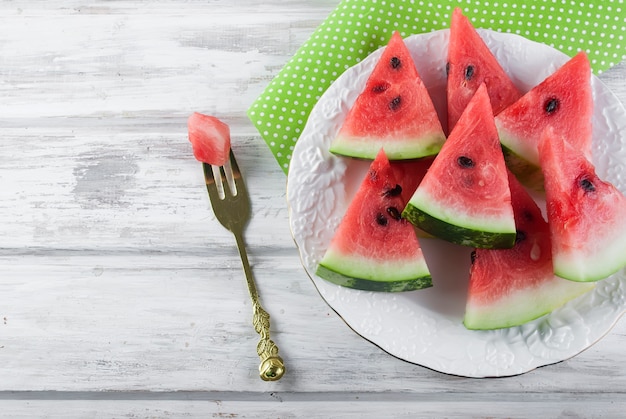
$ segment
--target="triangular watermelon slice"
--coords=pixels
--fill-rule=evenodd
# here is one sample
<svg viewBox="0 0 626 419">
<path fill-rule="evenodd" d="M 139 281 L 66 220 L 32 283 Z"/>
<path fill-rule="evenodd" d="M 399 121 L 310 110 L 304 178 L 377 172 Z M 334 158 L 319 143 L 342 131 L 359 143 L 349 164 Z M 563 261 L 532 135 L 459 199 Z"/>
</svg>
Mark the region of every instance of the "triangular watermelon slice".
<svg viewBox="0 0 626 419">
<path fill-rule="evenodd" d="M 330 151 L 336 154 L 373 160 L 383 146 L 389 160 L 414 159 L 437 154 L 445 140 L 445 136 L 430 96 L 418 73 L 413 60 L 399 32 L 394 32 L 366 83 L 365 87 L 348 113 L 342 127 L 330 147 Z"/>
<path fill-rule="evenodd" d="M 550 312 L 593 288 L 594 284 L 572 282 L 554 275 L 549 227 L 542 215 L 541 210 L 526 190 L 517 180 L 513 174 L 509 173 L 509 183 L 517 231 L 517 239 L 514 247 L 510 249 L 476 249 L 472 256 L 468 293 L 464 323 L 468 329 L 495 329 L 520 325 Z"/>
<path fill-rule="evenodd" d="M 478 90 L 413 195 L 403 213 L 408 220 L 426 232 L 451 242 L 463 245 L 484 248 L 511 248 L 515 243 L 515 226 L 505 164 L 495 125 L 491 105 L 484 83 Z"/>
<path fill-rule="evenodd" d="M 538 190 L 543 189 L 543 179 L 539 164 L 537 145 L 544 129 L 548 126 L 552 126 L 557 134 L 561 136 L 584 154 L 587 158 L 591 158 L 593 101 L 591 87 L 591 73 L 589 60 L 584 52 L 580 52 L 543 81 L 532 89 L 516 102 L 496 116 L 496 124 L 505 153 L 505 158 L 509 167 L 525 185 Z"/>
<path fill-rule="evenodd" d="M 611 184 L 600 179 L 595 172 L 594 166 L 581 151 L 565 141 L 553 128 L 547 128 L 542 136 L 539 145 L 539 157 L 545 180 L 546 207 L 552 237 L 554 268 L 555 273 L 564 278 L 575 281 L 596 281 L 607 277 L 626 266 L 626 197 Z"/>
<path fill-rule="evenodd" d="M 451 20 L 447 70 L 448 132 L 452 131 L 465 108 L 470 101 L 481 84 L 486 84 L 494 114 L 495 115 L 520 98 L 521 94 L 489 48 L 473 26 L 467 17 L 463 15 L 461 9 L 457 7 L 453 11 Z"/>
<path fill-rule="evenodd" d="M 432 286 L 432 279 L 414 229 L 412 224 L 400 216 L 406 202 L 402 197 L 402 190 L 384 151 L 382 149 L 371 164 L 367 174 L 351 203 L 316 271 L 318 276 L 338 285 L 362 290 L 395 292 L 414 290 Z"/>
</svg>

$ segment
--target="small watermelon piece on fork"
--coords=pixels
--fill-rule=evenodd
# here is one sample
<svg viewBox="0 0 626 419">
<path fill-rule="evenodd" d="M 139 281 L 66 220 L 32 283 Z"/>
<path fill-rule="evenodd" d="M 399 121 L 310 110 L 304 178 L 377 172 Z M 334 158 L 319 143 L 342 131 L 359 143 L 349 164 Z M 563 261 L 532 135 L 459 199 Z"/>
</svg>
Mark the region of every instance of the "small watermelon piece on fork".
<svg viewBox="0 0 626 419">
<path fill-rule="evenodd" d="M 231 146 L 230 130 L 228 125 L 215 117 L 195 112 L 188 118 L 188 130 L 189 140 L 192 145 L 195 158 L 200 161 L 211 165 L 224 166 L 229 159 L 229 154 Z"/>
</svg>

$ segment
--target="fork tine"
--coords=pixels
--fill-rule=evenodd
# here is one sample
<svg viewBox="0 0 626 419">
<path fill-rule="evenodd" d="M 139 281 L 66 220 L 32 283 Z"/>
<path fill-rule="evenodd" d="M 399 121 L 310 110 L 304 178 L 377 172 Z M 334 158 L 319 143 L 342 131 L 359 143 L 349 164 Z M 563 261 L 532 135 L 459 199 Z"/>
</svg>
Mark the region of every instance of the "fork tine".
<svg viewBox="0 0 626 419">
<path fill-rule="evenodd" d="M 218 181 L 221 185 L 221 176 L 218 169 L 216 174 L 214 168 L 212 165 L 206 163 L 202 163 L 204 173 L 205 181 L 210 200 L 213 204 L 224 198 L 220 194 L 220 189 L 218 186 Z"/>
<path fill-rule="evenodd" d="M 239 170 L 235 159 L 234 154 L 231 149 L 229 158 L 224 166 L 224 171 L 226 179 L 226 183 L 227 183 L 231 193 L 234 196 L 236 196 L 238 191 L 237 186 L 234 179 L 234 169 L 236 169 L 239 175 Z"/>
<path fill-rule="evenodd" d="M 247 190 L 240 171 L 238 164 L 234 156 L 234 154 L 231 149 L 229 162 L 232 168 L 233 183 L 235 186 L 237 191 L 242 195 L 247 196 Z"/>
<path fill-rule="evenodd" d="M 225 190 L 224 181 L 224 171 L 222 167 L 213 165 L 211 166 L 215 181 L 215 182 L 218 192 L 220 199 L 225 199 L 226 194 Z"/>
</svg>

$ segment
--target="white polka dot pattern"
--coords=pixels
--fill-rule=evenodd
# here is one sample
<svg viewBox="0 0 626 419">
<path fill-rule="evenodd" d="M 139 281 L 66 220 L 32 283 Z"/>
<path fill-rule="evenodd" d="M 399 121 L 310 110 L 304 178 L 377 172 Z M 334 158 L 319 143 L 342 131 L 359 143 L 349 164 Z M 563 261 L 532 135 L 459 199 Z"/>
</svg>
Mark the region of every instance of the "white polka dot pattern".
<svg viewBox="0 0 626 419">
<path fill-rule="evenodd" d="M 621 61 L 626 54 L 624 35 L 626 31 L 626 7 L 623 0 L 581 0 L 577 1 L 555 0 L 460 0 L 453 2 L 442 0 L 343 0 L 338 6 L 301 47 L 248 110 L 248 114 L 283 169 L 287 173 L 292 152 L 311 110 L 319 98 L 336 78 L 346 70 L 386 43 L 395 29 L 404 37 L 449 27 L 450 15 L 457 5 L 476 27 L 518 34 L 530 39 L 550 45 L 572 56 L 581 49 L 587 52 L 594 72 L 598 73 Z"/>
</svg>

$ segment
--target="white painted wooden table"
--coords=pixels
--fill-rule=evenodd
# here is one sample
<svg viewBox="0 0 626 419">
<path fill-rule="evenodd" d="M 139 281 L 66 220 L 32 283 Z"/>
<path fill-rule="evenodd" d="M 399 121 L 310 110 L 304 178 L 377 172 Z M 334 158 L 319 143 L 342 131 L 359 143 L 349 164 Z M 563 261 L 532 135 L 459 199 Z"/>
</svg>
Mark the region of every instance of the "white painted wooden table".
<svg viewBox="0 0 626 419">
<path fill-rule="evenodd" d="M 470 379 L 446 375 L 396 359 L 355 334 L 320 297 L 303 270 L 289 230 L 284 175 L 244 112 L 288 59 L 337 4 L 336 0 L 120 1 L 0 1 L 0 417 L 295 417 L 324 418 L 333 416 L 410 417 L 622 417 L 626 408 L 626 322 L 622 319 L 606 337 L 575 358 L 519 376 L 499 379 Z M 262 382 L 257 375 L 256 335 L 251 328 L 251 309 L 233 237 L 215 221 L 206 195 L 200 165 L 193 158 L 186 134 L 186 119 L 193 110 L 218 115 L 232 126 L 233 145 L 251 190 L 254 216 L 245 235 L 262 299 L 272 318 L 273 335 L 289 372 L 279 382 Z M 626 103 L 626 64 L 622 63 L 599 77 Z"/>
</svg>

